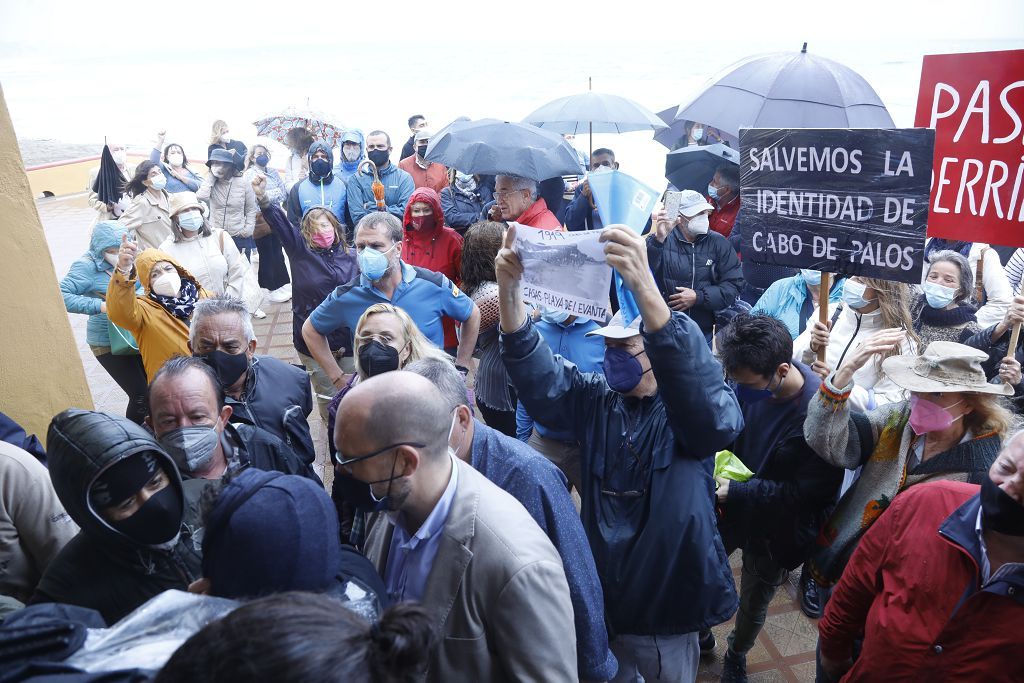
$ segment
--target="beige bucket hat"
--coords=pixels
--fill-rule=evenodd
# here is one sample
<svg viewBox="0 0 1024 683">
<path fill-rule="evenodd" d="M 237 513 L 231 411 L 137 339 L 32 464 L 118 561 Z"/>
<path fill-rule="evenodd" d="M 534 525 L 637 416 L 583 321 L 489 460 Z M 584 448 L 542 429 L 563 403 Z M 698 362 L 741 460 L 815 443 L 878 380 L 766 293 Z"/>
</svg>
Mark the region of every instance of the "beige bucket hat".
<svg viewBox="0 0 1024 683">
<path fill-rule="evenodd" d="M 956 392 L 1013 395 L 1013 387 L 1006 384 L 992 384 L 988 382 L 981 364 L 988 359 L 988 355 L 980 350 L 958 343 L 945 341 L 936 341 L 929 344 L 921 356 L 907 355 L 892 356 L 882 362 L 882 371 L 898 386 L 913 392 Z"/>
</svg>

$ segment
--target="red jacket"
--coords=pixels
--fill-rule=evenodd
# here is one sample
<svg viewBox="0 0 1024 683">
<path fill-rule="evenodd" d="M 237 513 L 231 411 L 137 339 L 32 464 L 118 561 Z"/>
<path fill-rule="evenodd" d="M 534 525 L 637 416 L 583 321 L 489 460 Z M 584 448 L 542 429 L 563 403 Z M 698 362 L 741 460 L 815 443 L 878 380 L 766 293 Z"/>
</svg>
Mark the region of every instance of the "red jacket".
<svg viewBox="0 0 1024 683">
<path fill-rule="evenodd" d="M 728 238 L 732 231 L 740 206 L 740 199 L 738 195 L 724 205 L 720 204 L 716 200 L 712 202 L 716 207 L 709 216 L 710 229 Z"/>
<path fill-rule="evenodd" d="M 557 218 L 548 208 L 546 202 L 543 198 L 539 198 L 521 214 L 515 221 L 515 222 L 539 229 L 552 230 L 564 230 L 564 228 Z"/>
<path fill-rule="evenodd" d="M 416 188 L 428 187 L 439 193 L 445 187 L 449 185 L 447 167 L 441 164 L 431 162 L 426 170 L 417 165 L 414 155 L 401 160 L 398 166 L 411 175 Z"/>
<path fill-rule="evenodd" d="M 916 485 L 901 493 L 861 539 L 829 601 L 819 627 L 821 653 L 831 659 L 843 660 L 849 657 L 853 640 L 863 633 L 863 651 L 843 681 L 1024 681 L 1024 634 L 1024 568 L 1007 566 L 984 586 L 980 586 L 981 547 L 975 529 L 980 507 L 979 486 L 947 480 Z"/>
<path fill-rule="evenodd" d="M 446 225 L 438 193 L 427 186 L 415 189 L 406 205 L 403 222 L 404 232 L 402 260 L 410 265 L 422 267 L 445 275 L 456 285 L 461 284 L 461 266 L 463 237 Z M 429 231 L 416 230 L 412 228 L 411 214 L 413 203 L 424 202 L 432 206 L 435 219 L 435 227 Z M 443 320 L 446 347 L 453 347 L 458 344 L 454 321 L 446 316 Z"/>
</svg>

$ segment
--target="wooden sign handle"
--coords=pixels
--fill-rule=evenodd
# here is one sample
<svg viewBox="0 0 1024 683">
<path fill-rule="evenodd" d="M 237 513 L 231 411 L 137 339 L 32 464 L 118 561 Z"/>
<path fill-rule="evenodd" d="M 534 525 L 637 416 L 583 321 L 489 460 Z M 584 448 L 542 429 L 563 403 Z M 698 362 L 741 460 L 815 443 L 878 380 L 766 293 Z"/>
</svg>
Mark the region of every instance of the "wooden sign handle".
<svg viewBox="0 0 1024 683">
<path fill-rule="evenodd" d="M 829 318 L 828 304 L 829 300 L 830 278 L 830 274 L 826 272 L 822 272 L 819 287 L 819 321 L 826 325 Z M 817 351 L 817 360 L 824 363 L 827 349 L 823 347 Z"/>
<path fill-rule="evenodd" d="M 1007 358 L 1014 358 L 1021 330 L 1021 323 L 1015 323 L 1012 330 L 1008 348 Z"/>
</svg>

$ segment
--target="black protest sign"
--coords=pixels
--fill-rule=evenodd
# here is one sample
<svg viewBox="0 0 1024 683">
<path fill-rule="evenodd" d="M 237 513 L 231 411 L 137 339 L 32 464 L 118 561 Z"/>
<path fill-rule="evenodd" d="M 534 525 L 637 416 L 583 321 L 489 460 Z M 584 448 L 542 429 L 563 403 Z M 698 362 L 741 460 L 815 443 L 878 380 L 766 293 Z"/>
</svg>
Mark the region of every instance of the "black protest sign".
<svg viewBox="0 0 1024 683">
<path fill-rule="evenodd" d="M 742 257 L 753 262 L 914 283 L 920 283 L 928 210 L 934 131 L 927 129 L 741 129 L 741 208 L 736 222 L 742 234 Z"/>
</svg>

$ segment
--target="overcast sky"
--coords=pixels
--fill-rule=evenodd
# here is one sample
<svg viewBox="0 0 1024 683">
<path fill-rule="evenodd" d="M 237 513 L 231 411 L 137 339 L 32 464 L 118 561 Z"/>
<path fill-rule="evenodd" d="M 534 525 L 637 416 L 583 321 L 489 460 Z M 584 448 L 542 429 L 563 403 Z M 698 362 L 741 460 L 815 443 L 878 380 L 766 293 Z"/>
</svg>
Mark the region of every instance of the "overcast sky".
<svg viewBox="0 0 1024 683">
<path fill-rule="evenodd" d="M 212 120 L 228 120 L 234 135 L 251 144 L 256 137 L 251 121 L 291 105 L 322 109 L 347 126 L 390 131 L 399 147 L 407 135 L 406 116 L 424 112 L 435 130 L 460 115 L 518 120 L 549 100 L 585 90 L 591 76 L 594 90 L 627 96 L 656 111 L 687 101 L 714 75 L 748 54 L 798 50 L 805 40 L 811 53 L 839 61 L 869 80 L 899 126 L 912 126 L 923 54 L 1024 48 L 1024 0 L 736 0 L 732 2 L 495 0 L 480 2 L 413 2 L 406 0 L 329 2 L 149 0 L 113 1 L 0 0 L 0 80 L 19 138 L 45 138 L 92 144 L 109 135 L 146 150 L 155 130 L 168 129 L 168 139 L 185 144 L 189 158 L 204 158 Z M 665 148 L 651 141 L 651 133 L 595 137 L 594 146 L 613 146 L 625 167 L 654 183 L 663 171 Z"/>
<path fill-rule="evenodd" d="M 654 52 L 663 41 L 694 41 L 713 46 L 716 42 L 774 37 L 787 41 L 813 40 L 824 43 L 830 40 L 903 41 L 910 39 L 1024 39 L 1024 1 L 1011 0 L 735 0 L 731 2 L 696 2 L 628 0 L 557 2 L 550 0 L 510 0 L 474 2 L 428 2 L 404 0 L 296 3 L 280 1 L 235 0 L 158 2 L 111 0 L 84 2 L 77 0 L 3 0 L 0 4 L 0 42 L 43 47 L 94 46 L 114 29 L 123 35 L 122 45 L 128 55 L 148 37 L 155 39 L 152 46 L 171 48 L 181 40 L 201 44 L 224 31 L 242 41 L 259 34 L 267 45 L 301 44 L 320 34 L 331 43 L 343 29 L 346 38 L 384 46 L 397 40 L 419 39 L 434 61 L 459 51 L 459 41 L 471 38 L 543 45 L 552 42 L 577 44 L 582 57 L 589 51 L 612 49 L 617 42 L 647 43 Z"/>
</svg>

